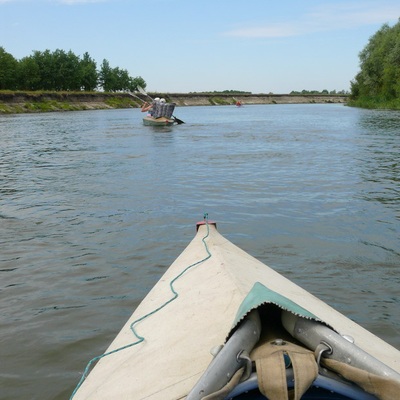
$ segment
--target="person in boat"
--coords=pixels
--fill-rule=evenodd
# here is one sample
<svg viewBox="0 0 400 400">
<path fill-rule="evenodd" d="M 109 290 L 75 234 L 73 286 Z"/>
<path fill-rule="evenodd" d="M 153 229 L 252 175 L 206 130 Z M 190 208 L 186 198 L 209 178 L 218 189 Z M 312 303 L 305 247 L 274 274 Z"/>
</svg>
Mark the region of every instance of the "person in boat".
<svg viewBox="0 0 400 400">
<path fill-rule="evenodd" d="M 152 117 L 156 119 L 162 117 L 168 118 L 170 119 L 174 110 L 175 106 L 175 103 L 167 103 L 165 99 L 161 98 L 156 97 L 151 104 L 146 102 L 145 102 L 141 108 L 142 113 L 143 112 L 148 112 L 147 116 L 148 116 Z"/>
<path fill-rule="evenodd" d="M 155 119 L 163 117 L 169 119 L 171 118 L 175 107 L 175 103 L 167 103 L 165 99 L 161 98 L 156 104 L 154 108 L 154 111 L 152 115 Z"/>
<path fill-rule="evenodd" d="M 153 116 L 154 112 L 157 102 L 160 102 L 160 97 L 159 99 L 158 97 L 154 99 L 152 103 L 144 102 L 141 108 L 141 112 L 148 112 L 147 116 Z M 164 101 L 165 103 L 165 98 Z"/>
</svg>

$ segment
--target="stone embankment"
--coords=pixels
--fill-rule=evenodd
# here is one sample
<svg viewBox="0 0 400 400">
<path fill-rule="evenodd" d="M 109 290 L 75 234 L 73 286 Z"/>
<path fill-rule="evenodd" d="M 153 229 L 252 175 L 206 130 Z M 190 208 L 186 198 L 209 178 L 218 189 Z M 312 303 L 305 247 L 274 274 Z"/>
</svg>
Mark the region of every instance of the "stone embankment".
<svg viewBox="0 0 400 400">
<path fill-rule="evenodd" d="M 65 92 L 0 92 L 0 114 L 58 111 L 67 111 L 122 108 L 139 108 L 145 99 L 149 102 L 150 98 L 138 93 L 132 95 L 128 93 L 95 93 L 75 92 L 71 93 Z M 170 102 L 174 102 L 179 106 L 234 105 L 238 100 L 247 105 L 254 104 L 304 104 L 311 103 L 315 104 L 332 103 L 347 103 L 347 96 L 343 95 L 298 95 L 276 94 L 240 94 L 234 95 L 213 93 L 209 94 L 187 93 L 148 93 L 152 97 L 163 97 Z"/>
</svg>

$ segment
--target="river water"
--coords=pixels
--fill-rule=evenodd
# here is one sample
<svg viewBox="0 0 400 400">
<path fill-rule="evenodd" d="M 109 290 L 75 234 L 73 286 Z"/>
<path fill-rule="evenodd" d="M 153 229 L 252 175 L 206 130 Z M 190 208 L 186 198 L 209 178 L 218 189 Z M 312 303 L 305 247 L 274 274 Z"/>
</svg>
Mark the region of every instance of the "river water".
<svg viewBox="0 0 400 400">
<path fill-rule="evenodd" d="M 268 105 L 177 108 L 176 115 L 187 124 L 158 129 L 142 126 L 140 110 L 117 110 L 0 116 L 0 399 L 68 399 L 89 360 L 103 353 L 143 297 L 195 235 L 195 224 L 207 212 L 210 218 L 217 221 L 220 232 L 237 245 L 400 349 L 400 112 L 362 110 L 331 104 L 327 105 Z"/>
</svg>

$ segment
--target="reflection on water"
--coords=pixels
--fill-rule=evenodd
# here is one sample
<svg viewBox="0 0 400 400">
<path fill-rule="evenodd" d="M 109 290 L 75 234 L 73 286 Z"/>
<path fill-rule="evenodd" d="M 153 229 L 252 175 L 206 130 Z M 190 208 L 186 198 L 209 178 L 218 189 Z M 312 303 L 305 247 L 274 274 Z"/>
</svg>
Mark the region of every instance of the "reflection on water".
<svg viewBox="0 0 400 400">
<path fill-rule="evenodd" d="M 163 129 L 142 126 L 140 110 L 122 110 L 6 116 L 0 117 L 0 305 L 0 360 L 0 399 L 64 399 L 69 397 L 88 360 L 102 353 L 147 292 L 193 237 L 195 223 L 207 211 L 227 238 L 400 349 L 399 285 L 400 281 L 399 182 L 400 112 L 358 110 L 338 105 L 290 105 L 248 106 L 240 107 L 187 107 L 176 110 L 185 124 Z"/>
</svg>

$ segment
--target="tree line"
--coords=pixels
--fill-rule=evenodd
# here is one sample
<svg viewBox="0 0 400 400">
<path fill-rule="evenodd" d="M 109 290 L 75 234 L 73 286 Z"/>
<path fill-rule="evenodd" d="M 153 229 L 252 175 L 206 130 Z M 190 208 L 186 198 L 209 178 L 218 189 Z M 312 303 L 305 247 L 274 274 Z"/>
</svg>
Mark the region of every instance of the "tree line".
<svg viewBox="0 0 400 400">
<path fill-rule="evenodd" d="M 400 20 L 392 27 L 385 23 L 369 40 L 366 46 L 359 54 L 360 66 L 360 70 L 354 79 L 351 83 L 351 99 L 361 102 L 370 99 L 375 103 L 397 104 L 396 108 L 400 107 L 399 100 L 400 96 Z"/>
<path fill-rule="evenodd" d="M 126 69 L 122 69 L 118 67 L 111 67 L 109 61 L 104 59 L 98 70 L 96 61 L 86 52 L 81 57 L 73 53 L 58 49 L 52 52 L 48 50 L 42 51 L 33 51 L 32 55 L 24 57 L 20 60 L 16 59 L 2 47 L 0 47 L 0 90 L 18 90 L 35 91 L 39 90 L 50 91 L 91 91 L 102 90 L 107 92 L 122 91 L 128 90 L 133 92 L 139 86 L 146 88 L 146 82 L 140 77 L 131 77 Z"/>
<path fill-rule="evenodd" d="M 348 95 L 348 92 L 344 90 L 337 91 L 335 90 L 329 91 L 326 89 L 325 89 L 321 91 L 317 90 L 309 90 L 295 91 L 291 91 L 290 94 L 295 95 Z"/>
</svg>

